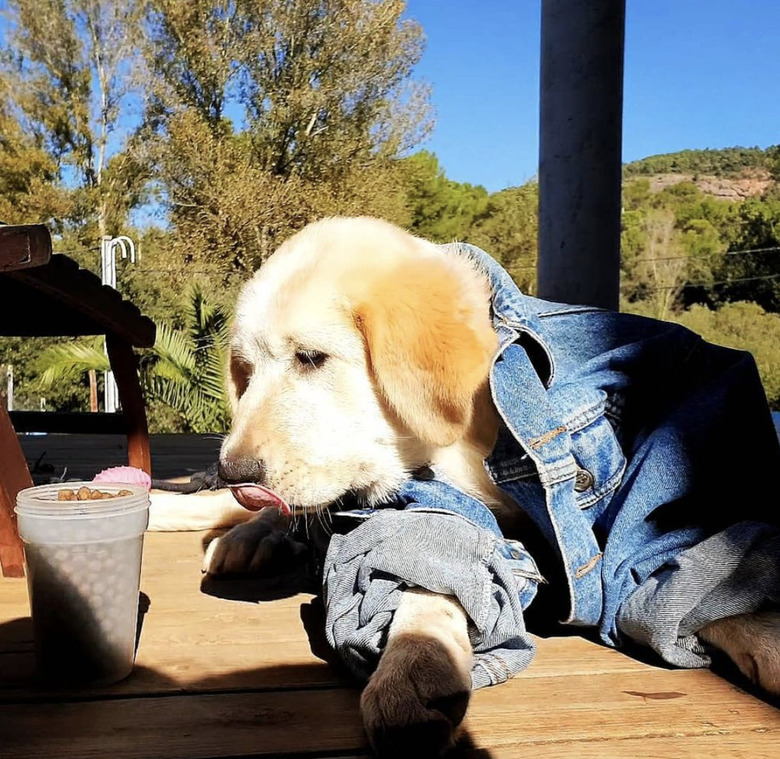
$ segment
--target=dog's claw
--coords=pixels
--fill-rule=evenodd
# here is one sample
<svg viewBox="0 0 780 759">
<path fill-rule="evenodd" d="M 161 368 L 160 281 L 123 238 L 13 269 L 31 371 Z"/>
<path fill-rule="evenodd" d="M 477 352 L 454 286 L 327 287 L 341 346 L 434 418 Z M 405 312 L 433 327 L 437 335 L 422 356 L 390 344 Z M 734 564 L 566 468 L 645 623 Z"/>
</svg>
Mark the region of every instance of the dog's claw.
<svg viewBox="0 0 780 759">
<path fill-rule="evenodd" d="M 260 513 L 256 518 L 232 528 L 226 534 L 211 541 L 205 552 L 201 571 L 213 577 L 262 576 L 275 573 L 288 569 L 298 563 L 307 551 L 306 546 L 292 538 L 289 528 L 289 521 L 275 510 L 269 509 Z"/>
</svg>

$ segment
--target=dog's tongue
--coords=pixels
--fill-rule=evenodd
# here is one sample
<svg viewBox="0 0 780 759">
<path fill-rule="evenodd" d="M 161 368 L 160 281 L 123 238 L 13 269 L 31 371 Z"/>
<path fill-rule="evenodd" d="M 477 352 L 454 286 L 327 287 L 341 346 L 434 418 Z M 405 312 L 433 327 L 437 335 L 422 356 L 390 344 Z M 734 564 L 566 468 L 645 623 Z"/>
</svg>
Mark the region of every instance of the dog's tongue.
<svg viewBox="0 0 780 759">
<path fill-rule="evenodd" d="M 231 485 L 230 488 L 234 497 L 243 508 L 252 511 L 258 511 L 267 507 L 277 507 L 284 515 L 289 515 L 291 512 L 289 505 L 279 496 L 269 489 L 254 483 L 242 483 L 244 484 Z"/>
</svg>

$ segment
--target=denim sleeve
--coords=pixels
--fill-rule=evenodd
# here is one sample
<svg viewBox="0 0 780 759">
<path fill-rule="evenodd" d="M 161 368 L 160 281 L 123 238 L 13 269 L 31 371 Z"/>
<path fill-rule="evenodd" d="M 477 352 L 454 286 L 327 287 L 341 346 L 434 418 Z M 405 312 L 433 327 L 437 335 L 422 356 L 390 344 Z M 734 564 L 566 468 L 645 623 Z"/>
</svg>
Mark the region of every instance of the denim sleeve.
<svg viewBox="0 0 780 759">
<path fill-rule="evenodd" d="M 765 524 L 745 521 L 731 527 L 682 552 L 643 582 L 621 606 L 617 621 L 619 631 L 637 642 L 651 647 L 666 661 L 677 666 L 692 668 L 709 666 L 710 662 L 708 649 L 695 633 L 708 623 L 724 617 L 753 612 L 766 607 L 776 608 L 780 602 L 780 529 Z"/>
<path fill-rule="evenodd" d="M 333 535 L 325 561 L 323 582 L 326 611 L 326 633 L 330 644 L 355 676 L 366 681 L 377 665 L 394 614 L 405 588 L 421 587 L 431 591 L 455 596 L 466 611 L 475 658 L 472 673 L 473 689 L 502 682 L 528 666 L 535 650 L 524 624 L 523 610 L 535 596 L 537 583 L 543 581 L 534 562 L 519 543 L 504 541 L 497 533 L 449 508 L 426 507 L 414 500 L 404 510 L 386 509 L 363 515 L 364 521 L 346 535 Z"/>
</svg>

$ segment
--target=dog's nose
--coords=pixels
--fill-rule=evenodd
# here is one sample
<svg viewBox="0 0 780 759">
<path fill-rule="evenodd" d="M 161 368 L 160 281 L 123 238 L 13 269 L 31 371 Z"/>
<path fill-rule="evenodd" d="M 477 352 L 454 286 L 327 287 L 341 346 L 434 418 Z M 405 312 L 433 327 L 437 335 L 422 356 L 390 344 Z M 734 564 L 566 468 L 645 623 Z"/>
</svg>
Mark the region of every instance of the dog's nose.
<svg viewBox="0 0 780 759">
<path fill-rule="evenodd" d="M 220 479 L 228 483 L 262 483 L 265 473 L 265 468 L 262 461 L 254 458 L 227 458 L 219 460 L 218 473 Z"/>
</svg>

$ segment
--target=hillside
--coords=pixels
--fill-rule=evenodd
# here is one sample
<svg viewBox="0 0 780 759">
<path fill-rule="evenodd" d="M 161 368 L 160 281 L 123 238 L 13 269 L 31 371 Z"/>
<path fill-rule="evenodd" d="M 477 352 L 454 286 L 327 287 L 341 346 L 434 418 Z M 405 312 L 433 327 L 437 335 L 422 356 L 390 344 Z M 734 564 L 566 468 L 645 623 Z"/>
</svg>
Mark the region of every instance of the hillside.
<svg viewBox="0 0 780 759">
<path fill-rule="evenodd" d="M 645 179 L 649 181 L 651 192 L 657 192 L 684 181 L 690 181 L 697 185 L 702 192 L 715 198 L 734 201 L 762 195 L 772 181 L 771 169 L 777 161 L 777 147 L 767 149 L 736 147 L 723 149 L 684 150 L 674 153 L 655 155 L 624 165 L 624 176 L 626 180 Z"/>
<path fill-rule="evenodd" d="M 712 175 L 681 173 L 665 173 L 641 177 L 650 181 L 651 192 L 657 192 L 674 185 L 686 181 L 692 182 L 704 193 L 719 199 L 735 201 L 751 197 L 761 196 L 773 181 L 769 171 L 755 169 L 753 176 L 733 177 L 720 177 Z"/>
<path fill-rule="evenodd" d="M 735 147 L 722 149 L 703 149 L 685 150 L 673 153 L 654 155 L 625 165 L 624 170 L 626 176 L 665 174 L 704 174 L 720 177 L 739 177 L 756 170 L 767 171 L 773 161 L 776 148 L 763 149 L 756 147 Z"/>
</svg>

